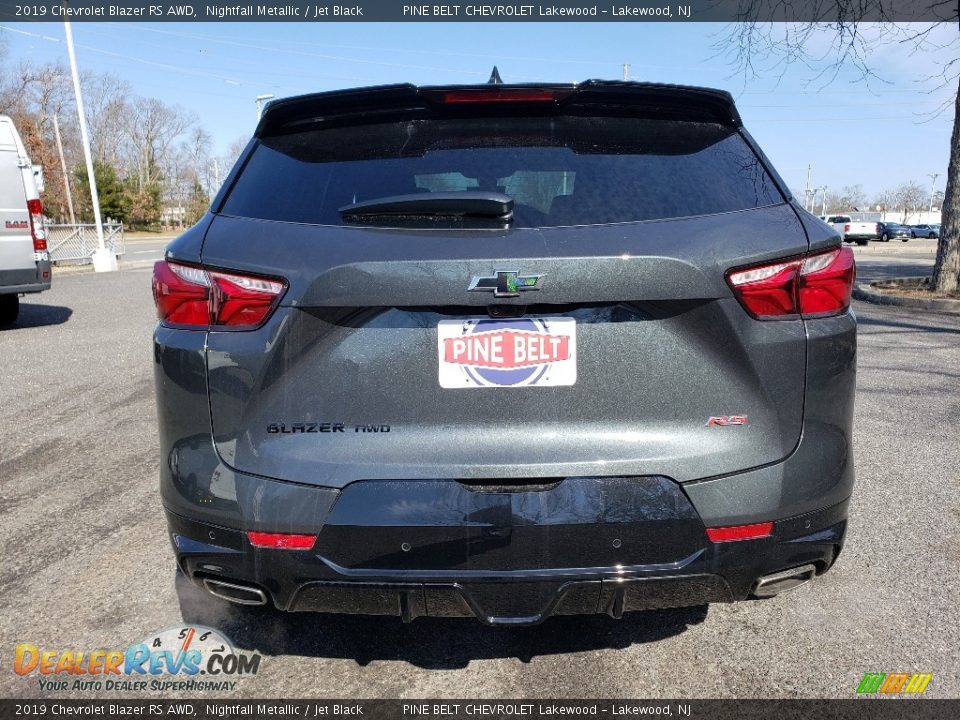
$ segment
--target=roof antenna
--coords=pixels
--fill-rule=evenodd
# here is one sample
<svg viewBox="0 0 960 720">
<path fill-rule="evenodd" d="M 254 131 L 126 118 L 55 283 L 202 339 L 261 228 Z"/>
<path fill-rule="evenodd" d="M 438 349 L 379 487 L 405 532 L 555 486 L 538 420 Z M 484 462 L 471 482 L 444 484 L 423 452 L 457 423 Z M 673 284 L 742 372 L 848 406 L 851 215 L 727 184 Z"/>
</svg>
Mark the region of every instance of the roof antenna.
<svg viewBox="0 0 960 720">
<path fill-rule="evenodd" d="M 496 66 L 494 66 L 487 84 L 504 84 Z"/>
</svg>

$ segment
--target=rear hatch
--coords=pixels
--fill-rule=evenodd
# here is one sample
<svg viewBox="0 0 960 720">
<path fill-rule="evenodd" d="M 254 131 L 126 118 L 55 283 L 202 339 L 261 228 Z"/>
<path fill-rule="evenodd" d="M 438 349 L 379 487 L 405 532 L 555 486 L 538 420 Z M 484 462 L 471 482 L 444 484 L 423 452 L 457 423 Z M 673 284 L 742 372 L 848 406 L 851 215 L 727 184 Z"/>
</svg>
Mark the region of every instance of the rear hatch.
<svg viewBox="0 0 960 720">
<path fill-rule="evenodd" d="M 574 88 L 547 88 L 510 98 L 516 90 L 387 88 L 364 93 L 318 96 L 270 107 L 208 230 L 201 255 L 204 265 L 284 279 L 289 286 L 266 326 L 251 332 L 210 332 L 207 355 L 214 441 L 225 462 L 241 471 L 304 483 L 338 486 L 360 479 L 452 478 L 496 483 L 572 476 L 663 475 L 683 482 L 779 461 L 797 445 L 802 423 L 806 334 L 801 319 L 761 322 L 746 314 L 724 280 L 730 268 L 806 252 L 808 238 L 741 128 L 728 96 L 721 93 L 586 84 Z M 476 213 L 438 210 L 435 200 L 454 192 L 483 199 Z"/>
</svg>

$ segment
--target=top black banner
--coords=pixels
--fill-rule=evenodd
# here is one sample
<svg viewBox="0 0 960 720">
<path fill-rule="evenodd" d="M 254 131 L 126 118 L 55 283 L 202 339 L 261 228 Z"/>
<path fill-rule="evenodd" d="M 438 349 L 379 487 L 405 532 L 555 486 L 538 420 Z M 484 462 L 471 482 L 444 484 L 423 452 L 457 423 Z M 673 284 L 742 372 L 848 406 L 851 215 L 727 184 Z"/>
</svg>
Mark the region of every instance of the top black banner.
<svg viewBox="0 0 960 720">
<path fill-rule="evenodd" d="M 680 22 L 703 21 L 748 22 L 892 22 L 958 22 L 960 0 L 671 0 L 624 0 L 618 1 L 568 0 L 504 3 L 458 0 L 442 2 L 420 2 L 414 0 L 318 0 L 256 3 L 213 1 L 160 2 L 156 0 L 44 0 L 15 2 L 0 0 L 0 22 L 175 22 L 456 22 Z"/>
</svg>

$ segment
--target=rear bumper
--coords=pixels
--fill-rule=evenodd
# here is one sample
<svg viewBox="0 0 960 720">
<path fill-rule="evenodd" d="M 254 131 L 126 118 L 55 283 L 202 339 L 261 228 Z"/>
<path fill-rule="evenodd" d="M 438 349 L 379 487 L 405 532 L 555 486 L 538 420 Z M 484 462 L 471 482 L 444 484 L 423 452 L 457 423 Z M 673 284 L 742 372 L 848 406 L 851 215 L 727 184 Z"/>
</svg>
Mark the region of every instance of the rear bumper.
<svg viewBox="0 0 960 720">
<path fill-rule="evenodd" d="M 475 493 L 454 481 L 417 483 L 360 482 L 336 492 L 313 549 L 296 551 L 254 548 L 243 532 L 166 513 L 179 568 L 198 585 L 215 580 L 261 590 L 267 601 L 281 610 L 393 615 L 408 621 L 420 616 L 458 617 L 473 616 L 490 625 L 533 625 L 553 615 L 604 613 L 617 617 L 630 611 L 742 600 L 750 596 L 760 578 L 788 569 L 812 565 L 819 575 L 832 565 L 844 542 L 847 502 L 776 522 L 770 538 L 713 544 L 707 539 L 703 524 L 677 484 L 664 478 L 635 478 L 569 478 L 550 489 L 515 493 Z M 414 500 L 401 509 L 390 486 L 406 487 Z M 556 516 L 557 501 L 577 511 Z M 648 504 L 622 507 L 631 498 Z M 383 524 L 391 513 L 399 524 Z"/>
<path fill-rule="evenodd" d="M 38 293 L 51 289 L 51 266 L 49 261 L 42 261 L 37 263 L 35 268 L 0 270 L 0 294 L 19 294 Z"/>
</svg>

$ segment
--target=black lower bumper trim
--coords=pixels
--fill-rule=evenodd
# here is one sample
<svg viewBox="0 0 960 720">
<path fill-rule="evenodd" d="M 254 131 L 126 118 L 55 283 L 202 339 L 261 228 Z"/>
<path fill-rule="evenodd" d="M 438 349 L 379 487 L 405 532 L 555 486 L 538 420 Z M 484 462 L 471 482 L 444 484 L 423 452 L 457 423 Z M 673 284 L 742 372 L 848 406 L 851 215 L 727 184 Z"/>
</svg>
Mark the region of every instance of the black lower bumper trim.
<svg viewBox="0 0 960 720">
<path fill-rule="evenodd" d="M 545 497 L 524 497 L 520 494 L 467 495 L 452 485 L 428 488 L 447 503 L 393 503 L 399 513 L 425 507 L 418 515 L 377 516 L 384 503 L 396 497 L 393 492 L 371 493 L 372 485 L 343 494 L 351 503 L 336 507 L 320 525 L 316 545 L 305 551 L 253 548 L 242 530 L 222 527 L 167 512 L 169 529 L 181 570 L 199 585 L 206 577 L 261 588 L 275 607 L 284 610 L 397 616 L 409 621 L 421 616 L 474 617 L 493 625 L 535 624 L 552 615 L 605 613 L 617 618 L 630 611 L 702 605 L 751 598 L 760 579 L 790 569 L 811 566 L 820 575 L 833 564 L 845 540 L 847 501 L 807 513 L 775 520 L 771 536 L 748 541 L 712 543 L 689 503 L 662 478 L 630 484 L 618 478 L 573 483 L 572 501 L 552 505 Z M 431 495 L 412 483 L 407 495 L 420 491 L 426 501 Z M 372 509 L 365 517 L 360 511 L 360 498 Z"/>
<path fill-rule="evenodd" d="M 417 584 L 340 582 L 315 582 L 302 586 L 293 599 L 290 610 L 296 611 L 342 613 L 349 608 L 350 613 L 397 616 L 408 622 L 420 616 L 445 617 L 476 617 L 490 625 L 530 625 L 539 623 L 551 616 L 605 613 L 617 618 L 630 611 L 688 606 L 733 601 L 732 591 L 721 576 L 704 574 L 662 578 L 639 578 L 546 583 L 457 583 Z"/>
</svg>

